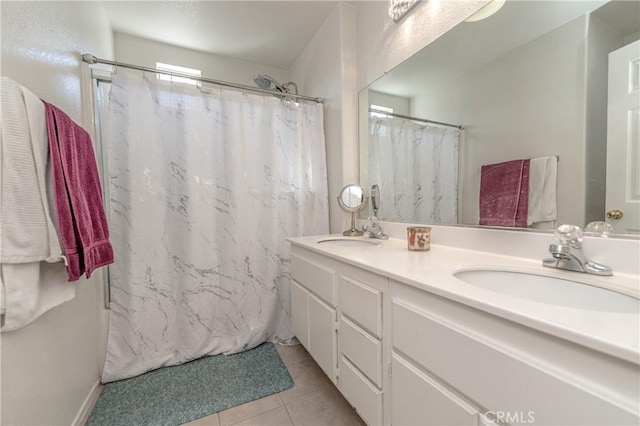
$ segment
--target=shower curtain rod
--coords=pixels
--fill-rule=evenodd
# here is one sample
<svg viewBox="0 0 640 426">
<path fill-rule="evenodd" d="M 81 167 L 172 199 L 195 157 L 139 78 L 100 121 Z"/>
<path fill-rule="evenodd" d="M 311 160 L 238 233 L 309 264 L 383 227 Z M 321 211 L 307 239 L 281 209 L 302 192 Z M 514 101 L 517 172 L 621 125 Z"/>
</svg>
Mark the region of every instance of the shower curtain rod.
<svg viewBox="0 0 640 426">
<path fill-rule="evenodd" d="M 250 86 L 202 77 L 195 76 L 178 72 L 168 71 L 120 62 L 102 59 L 90 54 L 82 54 L 82 60 L 89 64 L 103 64 L 127 68 L 160 74 L 182 77 L 204 82 L 237 89 L 262 93 L 280 97 L 286 97 L 305 100 L 320 103 L 324 102 L 324 98 L 318 98 L 301 95 L 286 93 Z"/>
<path fill-rule="evenodd" d="M 378 114 L 394 117 L 406 119 L 423 122 L 427 123 L 436 124 L 449 127 L 457 128 L 464 131 L 464 127 L 462 125 L 458 125 L 441 122 L 425 119 L 415 117 L 401 114 L 393 113 L 386 112 L 372 108 L 369 108 L 369 112 L 374 112 Z"/>
</svg>

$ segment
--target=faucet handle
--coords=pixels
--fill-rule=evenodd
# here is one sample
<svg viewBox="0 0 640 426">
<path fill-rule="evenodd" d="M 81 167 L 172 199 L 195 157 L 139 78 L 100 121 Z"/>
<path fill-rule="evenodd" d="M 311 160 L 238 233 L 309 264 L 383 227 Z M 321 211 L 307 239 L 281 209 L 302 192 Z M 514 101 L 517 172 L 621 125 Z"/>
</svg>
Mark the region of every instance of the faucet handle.
<svg viewBox="0 0 640 426">
<path fill-rule="evenodd" d="M 584 230 L 584 232 L 593 234 L 598 236 L 607 237 L 613 232 L 613 227 L 611 224 L 601 221 L 594 221 L 589 223 L 588 223 Z"/>
<path fill-rule="evenodd" d="M 379 226 L 378 224 L 378 220 L 376 216 L 370 216 L 366 219 L 369 221 L 370 225 L 375 227 Z"/>
<path fill-rule="evenodd" d="M 564 224 L 557 227 L 554 233 L 555 238 L 563 245 L 568 245 L 574 248 L 580 248 L 583 238 L 583 232 L 581 228 L 575 225 Z"/>
<path fill-rule="evenodd" d="M 367 218 L 368 223 L 363 224 L 362 227 L 362 231 L 366 233 L 371 231 L 369 230 L 377 225 L 377 222 L 371 219 L 374 218 L 375 220 L 375 216 L 371 216 Z"/>
</svg>

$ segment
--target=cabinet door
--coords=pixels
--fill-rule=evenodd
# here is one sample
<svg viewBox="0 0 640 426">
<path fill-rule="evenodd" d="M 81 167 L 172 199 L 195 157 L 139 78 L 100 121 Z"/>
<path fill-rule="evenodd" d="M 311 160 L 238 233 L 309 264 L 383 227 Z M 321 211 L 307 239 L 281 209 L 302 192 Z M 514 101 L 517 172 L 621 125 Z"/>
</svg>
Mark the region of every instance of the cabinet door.
<svg viewBox="0 0 640 426">
<path fill-rule="evenodd" d="M 295 335 L 304 347 L 309 351 L 309 326 L 308 319 L 309 315 L 308 300 L 309 292 L 292 279 L 291 281 L 291 316 L 292 328 Z"/>
<path fill-rule="evenodd" d="M 316 362 L 333 382 L 335 382 L 335 371 L 337 359 L 336 311 L 309 292 L 308 301 L 309 341 L 310 348 L 309 352 Z"/>
<path fill-rule="evenodd" d="M 392 385 L 391 396 L 392 400 L 391 415 L 393 425 L 419 425 L 423 426 L 438 425 L 477 425 L 478 413 L 474 407 L 464 401 L 397 354 L 392 352 L 392 376 L 391 381 Z"/>
</svg>

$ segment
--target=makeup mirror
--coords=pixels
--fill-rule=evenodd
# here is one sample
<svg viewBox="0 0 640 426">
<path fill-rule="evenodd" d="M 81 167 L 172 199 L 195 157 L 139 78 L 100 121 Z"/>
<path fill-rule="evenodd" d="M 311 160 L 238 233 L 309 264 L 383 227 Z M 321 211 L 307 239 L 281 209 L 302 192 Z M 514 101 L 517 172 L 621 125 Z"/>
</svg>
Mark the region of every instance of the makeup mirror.
<svg viewBox="0 0 640 426">
<path fill-rule="evenodd" d="M 338 203 L 341 209 L 346 212 L 351 214 L 351 227 L 343 232 L 343 236 L 362 236 L 363 232 L 356 229 L 355 225 L 356 221 L 356 215 L 366 207 L 368 198 L 365 193 L 365 190 L 360 186 L 355 184 L 351 184 L 345 186 L 341 191 L 338 197 Z"/>
<path fill-rule="evenodd" d="M 377 217 L 378 212 L 380 208 L 381 196 L 380 192 L 379 185 L 375 184 L 371 186 L 371 190 L 370 194 L 372 209 L 373 209 L 374 217 Z"/>
</svg>

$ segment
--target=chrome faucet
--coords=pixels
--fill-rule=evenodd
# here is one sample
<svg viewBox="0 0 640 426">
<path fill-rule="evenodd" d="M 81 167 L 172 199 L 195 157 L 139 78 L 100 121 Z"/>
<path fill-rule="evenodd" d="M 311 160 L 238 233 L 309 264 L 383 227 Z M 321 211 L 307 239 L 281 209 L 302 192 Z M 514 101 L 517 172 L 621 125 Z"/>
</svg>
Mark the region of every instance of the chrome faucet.
<svg viewBox="0 0 640 426">
<path fill-rule="evenodd" d="M 555 230 L 554 235 L 559 244 L 551 244 L 548 249 L 553 257 L 549 258 L 543 260 L 543 266 L 585 273 L 599 275 L 608 276 L 612 275 L 612 270 L 610 267 L 596 263 L 586 258 L 583 252 L 582 246 L 583 233 L 579 226 L 569 225 L 561 225 Z"/>
<path fill-rule="evenodd" d="M 368 235 L 371 238 L 386 240 L 389 238 L 387 234 L 384 233 L 376 217 L 374 216 L 368 217 L 369 223 L 362 226 L 362 231 Z"/>
</svg>

